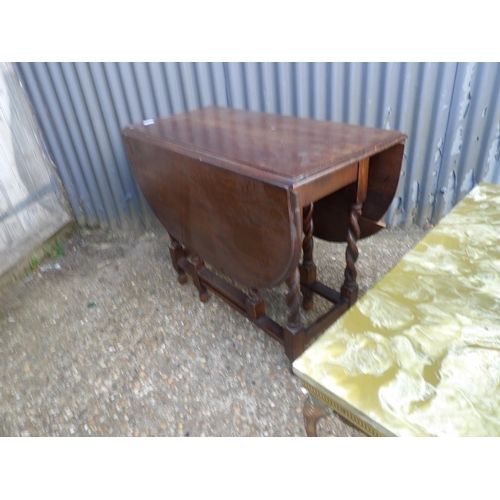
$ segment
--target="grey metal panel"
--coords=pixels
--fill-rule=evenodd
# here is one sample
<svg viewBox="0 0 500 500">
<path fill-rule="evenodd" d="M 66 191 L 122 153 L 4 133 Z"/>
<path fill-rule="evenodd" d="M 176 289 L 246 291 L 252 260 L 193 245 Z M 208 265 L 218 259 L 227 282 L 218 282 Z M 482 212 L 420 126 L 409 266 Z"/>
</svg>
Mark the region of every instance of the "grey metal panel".
<svg viewBox="0 0 500 500">
<path fill-rule="evenodd" d="M 436 222 L 479 181 L 500 182 L 500 63 L 469 64 L 465 63 L 255 63 L 212 63 L 83 63 L 73 64 L 25 63 L 16 65 L 36 109 L 79 223 L 122 224 L 141 218 L 147 222 L 152 215 L 132 176 L 121 140 L 120 129 L 129 123 L 211 105 L 224 106 L 400 130 L 408 135 L 400 182 L 394 201 L 384 219 L 389 225 Z"/>
<path fill-rule="evenodd" d="M 229 107 L 240 109 L 247 109 L 248 106 L 247 102 L 246 89 L 244 75 L 244 67 L 243 63 L 225 63 L 226 81 Z"/>
<path fill-rule="evenodd" d="M 228 106 L 228 101 L 224 67 L 224 63 L 210 63 L 209 67 L 211 75 L 211 79 L 214 91 L 215 103 L 218 106 Z"/>
<path fill-rule="evenodd" d="M 327 63 L 317 63 L 312 65 L 312 79 L 313 83 L 312 94 L 312 105 L 313 109 L 311 117 L 321 120 L 327 120 L 327 115 L 328 109 L 327 105 L 328 87 L 328 81 L 327 77 L 328 65 Z"/>
<path fill-rule="evenodd" d="M 405 131 L 407 131 L 409 138 L 406 151 L 407 158 L 412 162 L 409 164 L 415 168 L 408 168 L 408 162 L 403 170 L 404 180 L 404 191 L 401 209 L 401 213 L 404 218 L 405 223 L 411 222 L 411 213 L 413 208 L 418 206 L 420 191 L 420 177 L 421 171 L 419 167 L 422 165 L 421 157 L 422 149 L 419 147 L 424 135 L 428 134 L 428 130 L 430 122 L 423 117 L 423 111 L 430 103 L 424 102 L 426 97 L 432 98 L 435 94 L 435 90 L 431 93 L 425 92 L 429 87 L 428 74 L 431 70 L 430 64 L 408 64 L 405 69 L 408 76 L 406 88 L 407 96 L 404 102 L 412 110 L 409 112 L 405 110 L 404 114 L 398 117 Z"/>
<path fill-rule="evenodd" d="M 85 219 L 82 213 L 78 202 L 78 198 L 71 175 L 66 169 L 61 169 L 59 172 L 64 183 L 68 186 L 66 190 L 68 197 L 76 207 L 74 210 L 76 220 L 80 223 L 84 223 Z M 33 86 L 33 90 L 32 99 L 38 102 L 41 102 L 41 97 L 35 83 Z M 27 73 L 24 77 L 24 81 L 34 81 L 34 77 L 29 67 Z M 60 151 L 52 152 L 56 159 L 62 163 Z M 48 120 L 47 117 L 41 116 L 40 121 L 45 124 Z M 50 139 L 55 144 L 58 140 L 52 135 Z M 18 73 L 22 71 L 22 67 L 21 66 L 17 68 Z"/>
<path fill-rule="evenodd" d="M 200 107 L 200 100 L 198 96 L 196 76 L 194 71 L 194 67 L 193 63 L 188 63 L 184 62 L 180 64 L 180 70 L 182 86 L 184 90 L 184 95 L 186 100 L 187 110 L 191 110 L 196 109 Z"/>
<path fill-rule="evenodd" d="M 432 221 L 436 222 L 467 194 L 474 185 L 483 180 L 498 184 L 500 166 L 499 155 L 500 105 L 500 63 L 459 63 L 458 68 L 446 139 L 443 152 L 442 164 L 437 186 L 436 200 Z"/>
<path fill-rule="evenodd" d="M 347 93 L 344 97 L 348 105 L 348 123 L 355 125 L 360 125 L 364 123 L 361 116 L 361 110 L 363 97 L 362 90 L 362 84 L 364 76 L 363 66 L 362 63 L 349 63 L 348 86 Z"/>
<path fill-rule="evenodd" d="M 97 211 L 101 218 L 113 224 L 118 218 L 112 199 L 111 189 L 98 151 L 95 139 L 94 128 L 101 123 L 91 121 L 88 113 L 92 105 L 87 96 L 83 94 L 83 89 L 89 85 L 82 72 L 76 72 L 76 65 L 69 63 L 60 64 L 64 78 L 64 83 L 68 89 L 72 107 L 62 106 L 61 109 L 64 116 L 64 122 L 69 127 L 72 123 L 72 130 L 71 137 L 74 145 L 78 145 L 80 166 L 87 175 L 92 198 L 98 200 Z M 56 68 L 59 64 L 49 63 L 49 71 Z"/>
<path fill-rule="evenodd" d="M 78 115 L 82 131 L 85 131 L 85 140 L 91 159 L 91 164 L 100 187 L 100 191 L 107 211 L 110 222 L 114 219 L 121 221 L 127 217 L 126 209 L 123 205 L 123 188 L 117 167 L 114 161 L 114 156 L 105 125 L 105 120 L 100 108 L 93 80 L 87 63 L 76 63 L 74 66 L 79 79 L 82 96 L 85 106 L 85 111 Z"/>
<path fill-rule="evenodd" d="M 20 67 L 22 76 L 28 89 L 42 127 L 48 142 L 49 148 L 54 157 L 62 181 L 65 187 L 78 223 L 85 223 L 91 226 L 106 222 L 98 218 L 97 213 L 94 207 L 98 204 L 97 200 L 91 198 L 84 173 L 81 168 L 72 145 L 67 125 L 63 125 L 63 117 L 55 93 L 55 84 L 50 78 L 42 63 L 22 63 L 16 67 Z M 37 68 L 45 69 L 44 73 L 37 75 Z M 74 126 L 74 121 L 70 121 L 70 126 Z"/>
<path fill-rule="evenodd" d="M 263 92 L 261 80 L 260 69 L 258 63 L 244 63 L 244 68 L 246 84 L 245 86 L 248 102 L 248 109 L 255 111 L 263 111 Z"/>
<path fill-rule="evenodd" d="M 295 69 L 295 85 L 296 115 L 302 118 L 308 118 L 312 116 L 312 112 L 310 104 L 310 83 L 309 78 L 310 74 L 308 64 L 306 63 L 298 63 L 292 67 Z"/>
<path fill-rule="evenodd" d="M 122 213 L 121 222 L 126 224 L 126 219 L 123 215 L 129 215 L 133 221 L 137 222 L 138 208 L 137 194 L 135 191 L 135 182 L 128 166 L 127 159 L 124 151 L 120 133 L 120 126 L 114 108 L 113 101 L 103 64 L 90 63 L 89 67 L 95 87 L 99 106 L 104 127 L 100 132 L 107 137 L 109 146 L 106 151 L 108 168 L 113 167 L 113 173 L 115 174 L 116 184 L 121 188 L 116 194 L 116 185 L 115 190 L 116 203 L 119 205 L 119 209 Z"/>
<path fill-rule="evenodd" d="M 117 64 L 120 77 L 120 81 L 124 90 L 124 95 L 129 115 L 129 121 L 135 123 L 152 117 L 146 115 L 145 111 L 142 108 L 132 63 L 125 63 L 121 62 Z"/>
<path fill-rule="evenodd" d="M 165 76 L 170 95 L 173 113 L 177 113 L 182 112 L 187 110 L 187 105 L 186 105 L 183 91 L 182 87 L 182 83 L 179 72 L 178 63 L 164 63 Z"/>
<path fill-rule="evenodd" d="M 142 116 L 146 116 L 146 118 L 155 118 L 158 114 L 158 108 L 157 108 L 152 85 L 151 77 L 147 63 L 135 63 L 132 67 L 135 78 L 137 93 L 137 98 L 141 105 L 142 112 Z"/>
<path fill-rule="evenodd" d="M 264 106 L 263 112 L 274 113 L 278 113 L 278 92 L 277 71 L 277 67 L 276 63 L 268 63 L 261 63 L 262 69 L 263 90 Z"/>
<path fill-rule="evenodd" d="M 498 108 L 500 105 L 500 65 L 493 66 L 489 65 L 486 70 L 490 73 L 484 77 L 485 83 L 482 90 L 479 94 L 481 101 L 476 112 L 476 118 L 480 123 L 478 128 L 474 145 L 479 149 L 478 153 L 477 170 L 475 177 L 478 179 L 484 179 L 490 182 L 499 183 L 500 170 L 498 165 L 499 153 L 500 125 L 498 122 Z M 490 134 L 488 138 L 491 142 L 480 139 L 486 134 Z M 495 155 L 497 164 L 495 169 Z M 481 65 L 481 70 L 484 66 L 485 65 Z"/>
<path fill-rule="evenodd" d="M 121 81 L 119 69 L 117 63 L 94 63 L 103 67 L 105 78 L 109 89 L 110 105 L 114 111 L 114 114 L 109 110 L 109 114 L 105 114 L 108 127 L 114 148 L 117 161 L 123 174 L 125 188 L 124 197 L 124 201 L 127 202 L 133 215 L 133 220 L 137 220 L 140 216 L 146 221 L 152 216 L 146 201 L 143 196 L 133 177 L 123 145 L 121 137 L 121 129 L 132 121 L 129 112 L 124 88 Z M 103 93 L 99 93 L 100 99 L 105 99 L 108 97 Z"/>
<path fill-rule="evenodd" d="M 200 107 L 206 107 L 215 104 L 215 98 L 213 90 L 213 85 L 211 79 L 210 71 L 210 67 L 208 63 L 195 63 L 195 70 L 197 77 L 198 88 L 200 103 Z"/>
<path fill-rule="evenodd" d="M 149 63 L 148 65 L 154 97 L 157 107 L 158 115 L 163 116 L 171 114 L 171 105 L 169 101 L 169 95 L 165 77 L 163 73 L 163 68 L 161 63 Z"/>
<path fill-rule="evenodd" d="M 441 158 L 438 156 L 436 165 L 434 159 L 446 135 L 449 114 L 456 70 L 456 63 L 404 63 L 389 65 L 387 79 L 389 83 L 389 88 L 385 120 L 385 128 L 398 129 L 404 131 L 408 136 L 399 186 L 394 201 L 385 218 L 387 222 L 396 225 L 417 222 L 422 225 L 430 219 L 435 195 L 436 176 L 441 166 Z"/>
<path fill-rule="evenodd" d="M 291 63 L 280 63 L 277 64 L 278 84 L 278 96 L 279 100 L 278 113 L 284 115 L 295 115 L 294 96 L 293 88 L 294 84 L 293 79 L 293 68 Z"/>
<path fill-rule="evenodd" d="M 435 200 L 438 175 L 441 163 L 443 144 L 449 117 L 450 106 L 457 64 L 446 64 L 434 65 L 429 68 L 427 86 L 435 91 L 427 96 L 431 101 L 428 106 L 423 106 L 422 130 L 420 132 L 420 141 L 426 141 L 426 148 L 419 153 L 420 165 L 419 195 L 418 204 L 414 208 L 418 208 L 418 213 L 411 219 L 421 226 L 427 221 L 431 219 Z"/>
</svg>

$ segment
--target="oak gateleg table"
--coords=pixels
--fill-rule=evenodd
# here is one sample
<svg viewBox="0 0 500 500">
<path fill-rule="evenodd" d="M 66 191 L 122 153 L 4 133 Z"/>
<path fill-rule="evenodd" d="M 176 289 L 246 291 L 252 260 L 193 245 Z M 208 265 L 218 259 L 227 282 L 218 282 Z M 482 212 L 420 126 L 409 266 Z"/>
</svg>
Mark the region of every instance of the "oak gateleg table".
<svg viewBox="0 0 500 500">
<path fill-rule="evenodd" d="M 380 220 L 392 201 L 398 184 L 406 136 L 401 132 L 227 108 L 209 107 L 131 125 L 122 130 L 122 136 L 135 178 L 151 208 L 171 236 L 170 255 L 180 283 L 185 283 L 190 274 L 203 302 L 208 300 L 208 288 L 216 293 L 242 314 L 284 345 L 286 355 L 292 361 L 305 351 L 305 347 L 346 311 L 358 298 L 356 262 L 358 257 L 357 240 L 373 234 L 385 226 Z M 318 281 L 313 255 L 313 236 L 329 241 L 347 242 L 345 280 L 339 292 Z M 259 290 L 279 285 L 285 281 L 288 287 L 286 299 L 288 310 L 287 322 L 283 327 L 268 317 Z M 332 308 L 309 327 L 303 327 L 300 313 L 301 295 L 304 309 L 312 309 L 314 293 L 332 302 Z M 205 266 L 205 262 L 248 290 L 247 294 L 218 276 Z"/>
</svg>

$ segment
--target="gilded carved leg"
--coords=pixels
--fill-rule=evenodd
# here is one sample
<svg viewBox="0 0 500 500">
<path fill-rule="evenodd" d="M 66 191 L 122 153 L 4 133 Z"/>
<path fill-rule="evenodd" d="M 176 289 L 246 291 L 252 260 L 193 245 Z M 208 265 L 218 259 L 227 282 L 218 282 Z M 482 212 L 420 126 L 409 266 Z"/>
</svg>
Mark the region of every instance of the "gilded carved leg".
<svg viewBox="0 0 500 500">
<path fill-rule="evenodd" d="M 303 247 L 303 261 L 300 267 L 300 280 L 302 284 L 310 285 L 316 281 L 316 266 L 313 260 L 313 250 L 314 246 L 313 233 L 313 223 L 312 219 L 313 211 L 313 202 L 303 210 L 303 230 L 304 234 Z M 313 292 L 304 286 L 302 289 L 303 299 L 303 306 L 305 310 L 311 310 L 313 307 Z"/>
<path fill-rule="evenodd" d="M 185 272 L 181 269 L 179 267 L 177 263 L 180 258 L 185 258 L 185 253 L 184 249 L 180 243 L 170 235 L 171 243 L 169 247 L 172 264 L 178 275 L 178 279 L 179 283 L 184 284 L 187 282 L 187 277 Z"/>
<path fill-rule="evenodd" d="M 284 331 L 284 340 L 285 352 L 288 358 L 293 362 L 299 355 L 303 353 L 305 345 L 305 331 L 301 323 L 300 308 L 300 276 L 298 267 L 286 281 L 289 291 L 286 297 L 286 301 L 288 308 L 287 322 Z"/>
<path fill-rule="evenodd" d="M 193 281 L 196 287 L 198 288 L 200 301 L 204 302 L 208 302 L 209 297 L 207 289 L 200 279 L 197 274 L 193 276 Z M 198 273 L 201 269 L 205 268 L 205 264 L 203 260 L 198 256 L 195 252 L 192 256 L 192 263 L 196 271 Z"/>
<path fill-rule="evenodd" d="M 354 304 L 356 302 L 358 295 L 357 272 L 355 266 L 359 253 L 356 243 L 360 236 L 360 229 L 358 221 L 361 215 L 362 203 L 356 203 L 351 206 L 349 217 L 349 224 L 347 236 L 346 263 L 345 276 L 345 280 L 341 290 L 341 296 L 349 301 L 350 305 Z"/>
<path fill-rule="evenodd" d="M 303 408 L 303 415 L 306 429 L 306 433 L 308 437 L 317 437 L 317 423 L 320 419 L 328 416 L 326 409 L 321 405 L 317 404 L 311 397 L 308 397 L 305 402 Z"/>
</svg>

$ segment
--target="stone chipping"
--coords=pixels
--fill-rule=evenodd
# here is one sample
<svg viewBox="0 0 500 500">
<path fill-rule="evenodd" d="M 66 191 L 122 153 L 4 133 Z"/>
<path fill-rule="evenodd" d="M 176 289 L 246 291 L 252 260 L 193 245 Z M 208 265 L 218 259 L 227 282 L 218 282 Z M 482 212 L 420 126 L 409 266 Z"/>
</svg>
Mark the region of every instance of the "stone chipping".
<svg viewBox="0 0 500 500">
<path fill-rule="evenodd" d="M 212 293 L 207 303 L 200 302 L 197 291 L 189 279 L 186 285 L 179 284 L 169 258 L 167 232 L 156 225 L 147 231 L 113 233 L 101 230 L 77 230 L 64 244 L 65 254 L 55 260 L 47 259 L 23 280 L 0 290 L 0 436 L 285 436 L 305 436 L 302 414 L 304 397 L 299 379 L 291 373 L 291 365 L 280 345 Z M 409 250 L 425 235 L 425 230 L 415 227 L 388 229 L 359 242 L 360 255 L 357 266 L 361 294 L 365 293 Z M 345 245 L 315 240 L 315 257 L 321 282 L 339 288 L 343 279 Z M 283 324 L 286 316 L 285 285 L 263 292 L 268 314 Z M 363 435 L 337 416 L 321 421 L 318 434 L 324 436 L 358 436 Z M 310 322 L 328 308 L 325 301 L 315 298 L 315 311 L 301 314 L 305 323 Z"/>
</svg>

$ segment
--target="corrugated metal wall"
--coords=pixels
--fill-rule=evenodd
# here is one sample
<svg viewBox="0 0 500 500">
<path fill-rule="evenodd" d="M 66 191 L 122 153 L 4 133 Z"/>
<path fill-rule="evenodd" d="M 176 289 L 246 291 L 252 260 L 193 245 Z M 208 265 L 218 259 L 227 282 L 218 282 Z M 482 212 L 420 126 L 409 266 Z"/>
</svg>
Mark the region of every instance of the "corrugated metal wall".
<svg viewBox="0 0 500 500">
<path fill-rule="evenodd" d="M 500 63 L 19 63 L 16 67 L 36 110 L 79 224 L 125 226 L 141 219 L 147 222 L 151 214 L 135 183 L 121 142 L 120 129 L 129 123 L 210 105 L 225 106 L 401 130 L 409 135 L 400 183 L 394 202 L 386 215 L 386 222 L 393 225 L 436 222 L 479 181 L 500 182 Z"/>
</svg>

